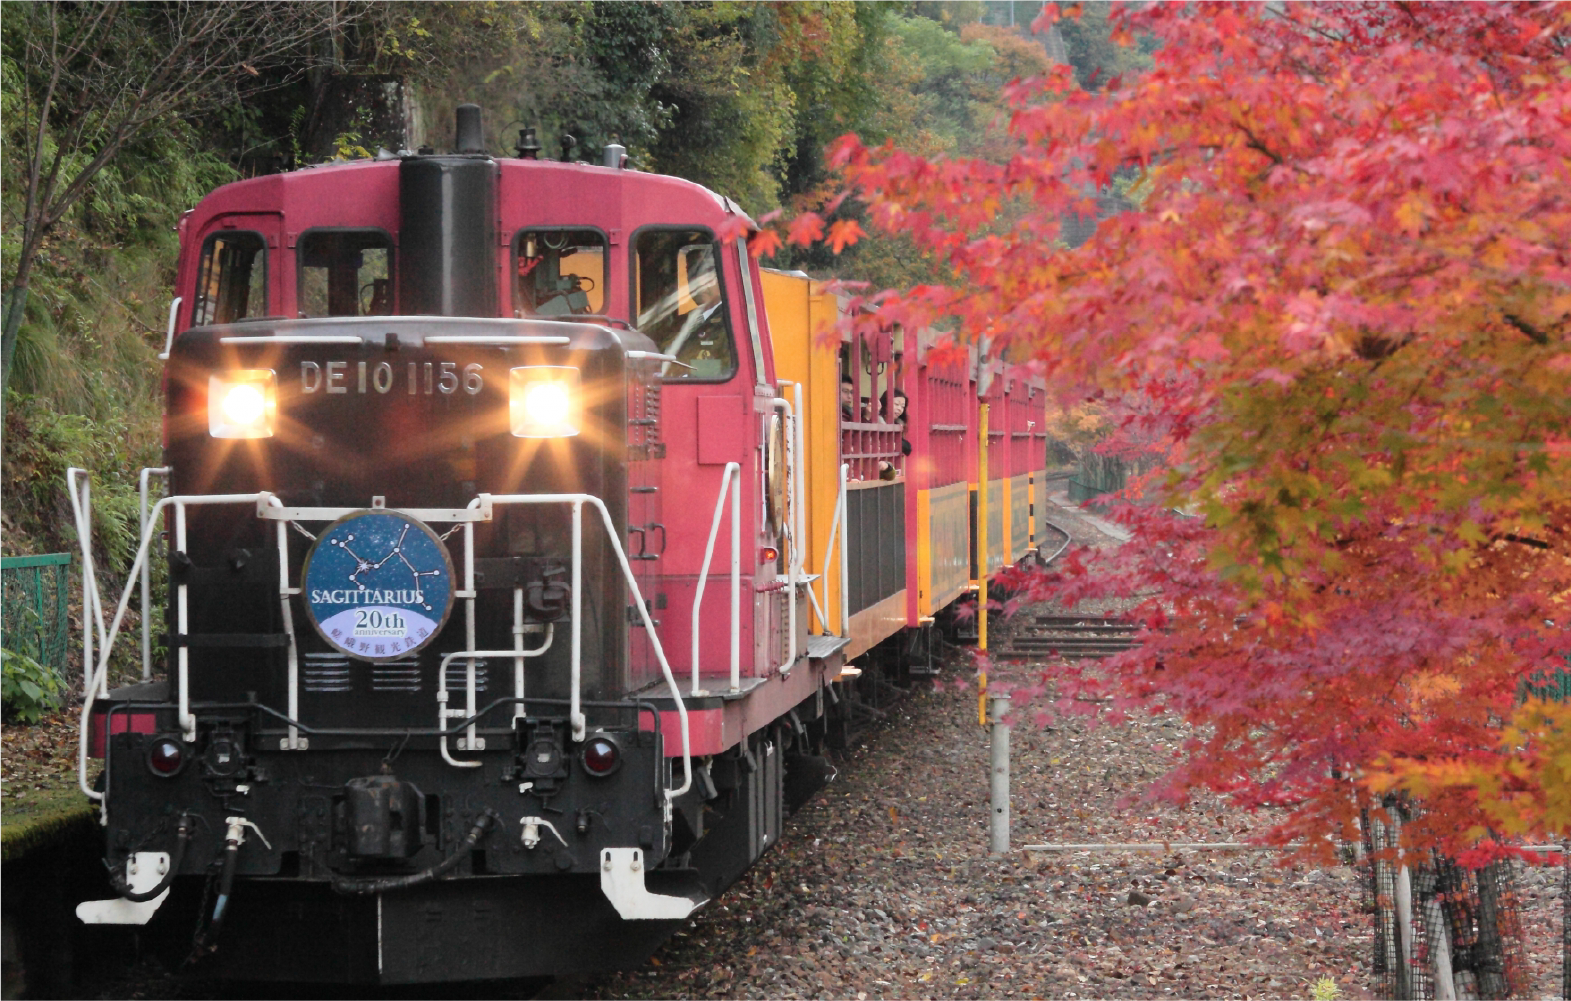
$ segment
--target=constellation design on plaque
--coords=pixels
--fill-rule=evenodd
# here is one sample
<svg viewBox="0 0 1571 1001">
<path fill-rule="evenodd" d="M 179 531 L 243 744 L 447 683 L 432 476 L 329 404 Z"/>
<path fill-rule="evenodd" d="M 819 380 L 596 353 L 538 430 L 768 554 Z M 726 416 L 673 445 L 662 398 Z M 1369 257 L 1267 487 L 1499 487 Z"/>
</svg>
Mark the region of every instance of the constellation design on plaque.
<svg viewBox="0 0 1571 1001">
<path fill-rule="evenodd" d="M 420 570 L 408 558 L 404 550 L 404 544 L 411 526 L 406 523 L 389 553 L 375 562 L 359 555 L 348 544 L 356 539 L 355 533 L 348 533 L 341 539 L 335 537 L 328 540 L 331 545 L 339 547 L 355 561 L 356 569 L 348 575 L 348 580 L 353 583 L 362 591 L 369 590 L 367 584 L 358 578 L 361 574 L 379 570 L 395 558 L 402 562 L 412 576 L 412 589 L 421 596 L 421 606 L 429 611 L 434 607 L 424 601 L 424 593 L 420 586 L 420 578 L 440 576 L 442 569 Z"/>
</svg>

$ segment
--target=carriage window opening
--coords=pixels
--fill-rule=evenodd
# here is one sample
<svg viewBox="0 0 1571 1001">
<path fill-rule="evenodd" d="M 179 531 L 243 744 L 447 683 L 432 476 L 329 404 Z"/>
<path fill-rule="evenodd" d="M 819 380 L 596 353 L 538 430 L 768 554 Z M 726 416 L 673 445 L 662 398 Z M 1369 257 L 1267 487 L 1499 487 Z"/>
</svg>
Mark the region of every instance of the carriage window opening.
<svg viewBox="0 0 1571 1001">
<path fill-rule="evenodd" d="M 298 246 L 299 264 L 298 310 L 301 317 L 389 315 L 393 312 L 391 239 L 382 231 L 310 231 L 300 238 Z"/>
<path fill-rule="evenodd" d="M 638 328 L 657 342 L 662 353 L 673 355 L 683 364 L 664 363 L 662 375 L 673 378 L 728 379 L 737 372 L 736 352 L 726 317 L 727 312 L 718 264 L 718 247 L 709 233 L 697 231 L 650 231 L 639 234 L 635 243 L 634 278 Z"/>
<path fill-rule="evenodd" d="M 603 314 L 605 310 L 606 238 L 598 232 L 589 230 L 524 230 L 514 241 L 513 309 L 515 317 Z"/>
<path fill-rule="evenodd" d="M 233 322 L 267 314 L 266 287 L 266 252 L 264 239 L 255 232 L 229 231 L 209 236 L 203 248 L 193 308 L 193 325 Z"/>
</svg>

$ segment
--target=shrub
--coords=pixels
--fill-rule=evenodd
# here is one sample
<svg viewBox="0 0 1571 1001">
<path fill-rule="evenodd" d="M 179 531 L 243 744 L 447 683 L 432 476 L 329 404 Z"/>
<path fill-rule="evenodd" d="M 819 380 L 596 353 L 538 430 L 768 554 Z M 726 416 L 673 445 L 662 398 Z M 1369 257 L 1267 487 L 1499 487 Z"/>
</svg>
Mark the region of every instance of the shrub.
<svg viewBox="0 0 1571 1001">
<path fill-rule="evenodd" d="M 64 682 L 54 670 L 23 654 L 0 649 L 0 700 L 7 716 L 28 723 L 36 723 L 44 713 L 58 706 L 64 689 Z"/>
</svg>

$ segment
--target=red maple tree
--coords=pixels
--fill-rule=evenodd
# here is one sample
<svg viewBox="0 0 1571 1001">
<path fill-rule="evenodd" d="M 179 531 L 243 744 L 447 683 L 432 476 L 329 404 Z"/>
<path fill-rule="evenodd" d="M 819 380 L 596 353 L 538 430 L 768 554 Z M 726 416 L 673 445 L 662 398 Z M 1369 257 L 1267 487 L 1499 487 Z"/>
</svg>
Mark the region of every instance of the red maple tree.
<svg viewBox="0 0 1571 1001">
<path fill-rule="evenodd" d="M 1571 67 L 1571 4 L 1515 4 L 1153 5 L 1117 14 L 1121 34 L 1148 33 L 1160 43 L 1152 70 L 1091 93 L 1076 86 L 1069 68 L 1014 86 L 1011 131 L 1021 149 L 1008 163 L 924 158 L 844 137 L 831 152 L 874 227 L 908 234 L 950 263 L 960 285 L 881 293 L 880 321 L 919 327 L 951 317 L 962 331 L 1040 358 L 1066 397 L 1093 392 L 1139 395 L 1144 430 L 1160 429 L 1168 447 L 1162 505 L 1126 507 L 1121 514 L 1140 534 L 1109 563 L 1076 562 L 1032 582 L 1033 594 L 1070 601 L 1108 592 L 1139 597 L 1146 643 L 1088 675 L 1056 676 L 1061 697 L 1096 686 L 1114 696 L 1111 709 L 1179 712 L 1198 727 L 1165 788 L 1174 796 L 1209 787 L 1250 805 L 1282 807 L 1270 836 L 1324 843 L 1325 834 L 1351 835 L 1356 812 L 1395 786 L 1422 800 L 1425 818 L 1408 831 L 1450 851 L 1490 854 L 1492 832 L 1532 838 L 1571 828 L 1571 713 L 1537 696 L 1571 653 Z M 1097 215 L 1097 196 L 1119 187 L 1134 207 L 1101 220 L 1089 242 L 1070 249 L 1059 238 L 1065 219 Z M 816 227 L 798 218 L 793 238 Z"/>
</svg>

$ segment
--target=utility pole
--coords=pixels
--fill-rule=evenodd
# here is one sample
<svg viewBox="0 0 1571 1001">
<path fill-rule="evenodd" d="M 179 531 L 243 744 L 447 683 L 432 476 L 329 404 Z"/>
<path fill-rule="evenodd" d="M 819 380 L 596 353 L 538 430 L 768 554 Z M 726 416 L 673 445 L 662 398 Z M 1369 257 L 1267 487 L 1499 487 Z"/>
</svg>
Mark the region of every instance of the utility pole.
<svg viewBox="0 0 1571 1001">
<path fill-rule="evenodd" d="M 1009 778 L 1010 727 L 1002 722 L 1008 712 L 1010 700 L 1008 695 L 991 695 L 988 690 L 985 665 L 980 673 L 979 692 L 979 724 L 990 727 L 990 764 L 989 768 L 990 808 L 990 854 L 999 855 L 1008 853 L 1010 842 Z M 984 659 L 987 653 L 989 540 L 988 535 L 989 502 L 988 448 L 989 436 L 989 404 L 979 405 L 978 525 L 977 530 L 978 572 L 978 648 Z"/>
</svg>

